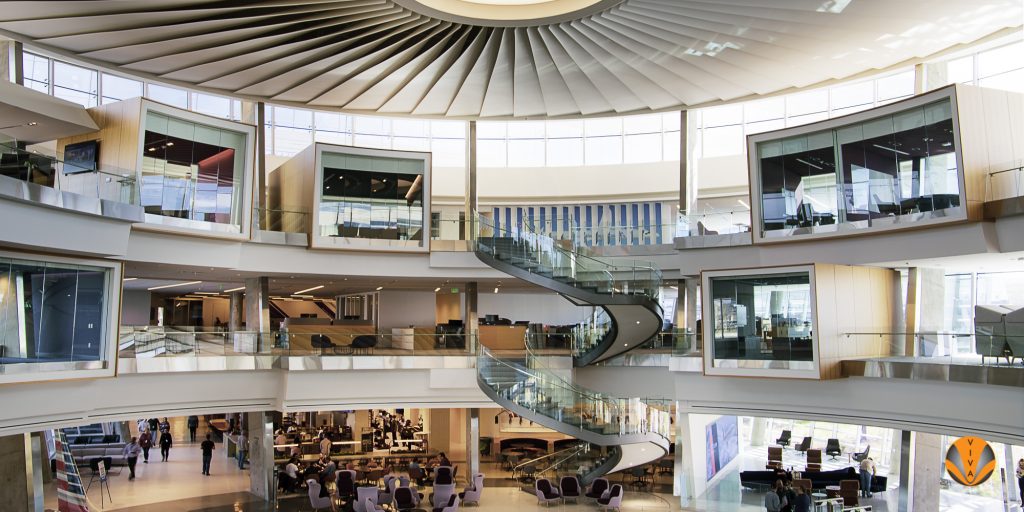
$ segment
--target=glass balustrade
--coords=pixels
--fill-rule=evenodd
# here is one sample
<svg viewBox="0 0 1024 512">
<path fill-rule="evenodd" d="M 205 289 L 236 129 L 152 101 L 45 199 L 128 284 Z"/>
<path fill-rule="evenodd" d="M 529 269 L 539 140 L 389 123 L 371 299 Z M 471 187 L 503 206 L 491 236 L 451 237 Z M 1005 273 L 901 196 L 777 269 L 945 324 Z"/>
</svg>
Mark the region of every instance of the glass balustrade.
<svg viewBox="0 0 1024 512">
<path fill-rule="evenodd" d="M 259 208 L 255 208 L 254 213 L 257 220 L 256 224 L 260 230 L 267 231 L 290 233 L 307 233 L 309 228 L 308 223 L 308 212 L 281 209 Z"/>
<path fill-rule="evenodd" d="M 556 486 L 562 476 L 574 476 L 584 485 L 589 485 L 593 479 L 604 474 L 607 468 L 603 467 L 614 459 L 614 454 L 618 451 L 618 447 L 613 446 L 604 448 L 581 441 L 568 447 L 543 456 L 524 461 L 512 467 L 513 478 L 521 478 L 525 476 L 531 476 L 535 478 L 549 478 Z M 532 492 L 533 484 L 526 484 L 529 488 L 524 490 Z"/>
<path fill-rule="evenodd" d="M 350 332 L 228 331 L 186 326 L 122 326 L 119 338 L 119 358 L 237 356 L 269 355 L 274 356 L 413 356 L 446 356 L 473 355 L 477 344 L 474 335 L 439 333 L 379 334 L 368 332 Z"/>
<path fill-rule="evenodd" d="M 477 215 L 474 227 L 474 246 L 475 250 L 536 274 L 588 292 L 610 295 L 643 295 L 657 301 L 662 280 L 660 271 L 649 262 L 623 258 L 601 258 L 584 254 L 571 241 L 557 240 L 534 231 L 529 223 L 520 226 L 496 228 L 493 222 L 487 217 Z"/>
<path fill-rule="evenodd" d="M 41 150 L 28 150 L 19 148 L 14 141 L 0 142 L 0 175 L 20 181 L 94 198 L 135 205 L 140 205 L 140 196 L 139 185 L 133 171 L 106 166 L 97 169 L 66 161 L 63 154 Z"/>
<path fill-rule="evenodd" d="M 751 232 L 750 210 L 743 210 L 713 211 L 686 214 L 682 212 L 678 215 L 675 237 L 688 237 L 731 234 Z"/>
<path fill-rule="evenodd" d="M 1024 167 L 1019 165 L 1014 168 L 1007 169 L 990 173 L 987 177 L 986 184 L 986 201 L 994 201 L 1019 197 L 1024 196 Z"/>
<path fill-rule="evenodd" d="M 587 390 L 570 383 L 568 373 L 564 376 L 551 369 L 534 364 L 534 368 L 527 367 L 530 358 L 518 354 L 507 357 L 497 355 L 486 348 L 481 347 L 477 359 L 478 375 L 482 382 L 502 399 L 563 424 L 601 435 L 656 434 L 667 439 L 671 433 L 670 410 L 657 401 L 638 398 L 616 398 Z"/>
<path fill-rule="evenodd" d="M 897 361 L 965 365 L 979 365 L 1021 368 L 1024 358 L 1024 335 L 1019 335 L 1015 332 L 1003 332 L 998 328 L 979 326 L 976 333 L 943 331 L 925 332 L 845 332 L 841 339 L 845 343 L 855 343 L 859 346 L 874 347 L 875 358 Z"/>
</svg>

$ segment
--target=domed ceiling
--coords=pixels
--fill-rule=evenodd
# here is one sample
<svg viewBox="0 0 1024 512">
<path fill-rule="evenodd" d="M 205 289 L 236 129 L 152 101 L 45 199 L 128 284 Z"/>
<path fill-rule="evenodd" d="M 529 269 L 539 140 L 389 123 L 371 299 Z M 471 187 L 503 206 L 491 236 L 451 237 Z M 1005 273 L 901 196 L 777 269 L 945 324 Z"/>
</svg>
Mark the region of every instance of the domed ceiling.
<svg viewBox="0 0 1024 512">
<path fill-rule="evenodd" d="M 365 113 L 462 118 L 566 117 L 634 113 L 683 108 L 762 95 L 845 77 L 926 56 L 1022 23 L 1021 0 L 954 1 L 950 0 L 448 0 L 219 1 L 149 0 L 145 1 L 33 2 L 0 2 L 0 33 L 33 46 L 127 73 L 169 83 L 291 105 Z"/>
</svg>

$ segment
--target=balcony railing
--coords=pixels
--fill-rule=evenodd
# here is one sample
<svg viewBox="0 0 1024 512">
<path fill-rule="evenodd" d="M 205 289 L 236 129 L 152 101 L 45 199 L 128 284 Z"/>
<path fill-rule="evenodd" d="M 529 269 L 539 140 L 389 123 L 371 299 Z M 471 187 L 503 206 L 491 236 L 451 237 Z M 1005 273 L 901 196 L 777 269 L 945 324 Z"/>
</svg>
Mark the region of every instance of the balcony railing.
<svg viewBox="0 0 1024 512">
<path fill-rule="evenodd" d="M 993 172 L 988 175 L 986 179 L 986 193 L 985 198 L 986 202 L 1007 199 L 1024 196 L 1024 166 L 1019 164 L 1015 167 Z"/>
<path fill-rule="evenodd" d="M 726 211 L 712 211 L 700 213 L 692 213 L 688 214 L 680 212 L 677 221 L 676 237 L 688 237 L 733 234 L 750 232 L 751 228 L 750 210 L 728 210 Z"/>
<path fill-rule="evenodd" d="M 100 169 L 90 169 L 65 161 L 64 155 L 57 153 L 46 154 L 41 150 L 28 150 L 19 148 L 15 143 L 0 143 L 0 174 L 27 184 L 31 184 L 102 200 L 133 205 L 140 205 L 140 188 L 133 171 L 104 166 Z"/>
</svg>

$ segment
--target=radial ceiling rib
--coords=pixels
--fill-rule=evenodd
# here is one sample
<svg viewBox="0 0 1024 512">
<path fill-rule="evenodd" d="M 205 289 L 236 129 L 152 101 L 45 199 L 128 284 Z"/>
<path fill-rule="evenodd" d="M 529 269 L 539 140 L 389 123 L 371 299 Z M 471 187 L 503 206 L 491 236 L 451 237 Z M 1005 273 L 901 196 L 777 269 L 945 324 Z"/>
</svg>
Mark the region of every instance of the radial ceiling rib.
<svg viewBox="0 0 1024 512">
<path fill-rule="evenodd" d="M 530 48 L 537 75 L 546 114 L 553 116 L 567 116 L 581 113 L 569 88 L 544 43 L 537 27 L 531 27 L 526 30 L 530 41 L 527 46 Z"/>
<path fill-rule="evenodd" d="M 459 55 L 464 49 L 475 29 L 463 27 L 453 31 L 454 37 L 449 38 L 450 44 L 443 48 L 439 45 L 437 49 L 441 54 L 428 58 L 422 67 L 409 74 L 408 78 L 400 88 L 392 93 L 382 105 L 374 109 L 383 112 L 409 112 L 414 110 L 442 74 L 442 71 L 451 67 Z"/>
<path fill-rule="evenodd" d="M 618 0 L 606 2 L 600 11 L 583 10 L 551 20 L 517 20 L 513 26 L 438 14 L 414 0 L 225 0 L 69 1 L 41 2 L 0 0 L 0 34 L 22 41 L 30 50 L 47 51 L 159 82 L 298 106 L 405 115 L 488 119 L 587 116 L 680 109 L 806 87 L 908 62 L 1009 29 L 1020 30 L 1024 7 L 1020 0 L 981 0 L 966 5 L 963 0 L 898 1 L 752 0 Z"/>
<path fill-rule="evenodd" d="M 488 29 L 486 33 L 487 42 L 483 50 L 477 57 L 476 61 L 471 64 L 471 70 L 459 87 L 446 114 L 453 117 L 479 116 L 481 112 L 485 94 L 490 80 L 491 74 L 498 56 L 503 34 L 502 29 Z"/>
<path fill-rule="evenodd" d="M 273 60 L 239 73 L 230 74 L 203 84 L 210 87 L 232 90 L 240 94 L 263 96 L 276 96 L 315 77 L 343 59 L 345 50 L 379 40 L 392 30 L 398 29 L 411 23 L 422 23 L 420 18 L 412 16 L 407 12 L 395 14 L 381 22 L 368 20 L 357 23 L 351 27 L 351 31 L 333 37 L 321 46 L 315 46 L 281 60 Z"/>
</svg>

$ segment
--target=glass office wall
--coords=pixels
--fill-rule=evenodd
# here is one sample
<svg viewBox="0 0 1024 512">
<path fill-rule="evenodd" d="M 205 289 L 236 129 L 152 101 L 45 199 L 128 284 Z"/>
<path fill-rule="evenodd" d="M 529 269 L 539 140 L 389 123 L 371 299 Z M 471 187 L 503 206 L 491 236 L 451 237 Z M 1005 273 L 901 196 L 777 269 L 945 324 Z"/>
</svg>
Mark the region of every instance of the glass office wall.
<svg viewBox="0 0 1024 512">
<path fill-rule="evenodd" d="M 946 97 L 941 100 L 905 108 L 894 113 L 832 128 L 778 138 L 761 137 L 756 141 L 755 178 L 760 193 L 761 236 L 766 238 L 801 234 L 830 232 L 871 227 L 945 216 L 962 205 L 959 169 L 953 123 L 952 98 Z"/>
<path fill-rule="evenodd" d="M 117 277 L 113 268 L 95 265 L 24 259 L 0 253 L 0 367 L 3 374 L 22 373 L 40 371 L 40 367 L 31 363 L 98 363 L 93 365 L 62 367 L 46 366 L 43 370 L 103 367 L 109 350 L 118 300 L 112 286 Z"/>
<path fill-rule="evenodd" d="M 320 175 L 317 227 L 319 237 L 400 241 L 396 245 L 403 247 L 426 248 L 424 228 L 425 196 L 427 192 L 427 157 L 406 158 L 367 154 L 353 147 L 354 154 L 326 149 L 320 155 Z"/>
<path fill-rule="evenodd" d="M 146 213 L 159 216 L 233 226 L 240 232 L 244 215 L 243 205 L 246 161 L 247 135 L 241 132 L 174 117 L 165 113 L 149 110 L 144 115 L 144 139 L 141 151 L 141 201 Z"/>
<path fill-rule="evenodd" d="M 814 323 L 809 272 L 792 272 L 755 276 L 732 276 L 710 277 L 709 286 L 711 314 L 706 332 L 712 342 L 706 344 L 710 349 L 714 366 L 763 368 L 812 369 Z"/>
</svg>

